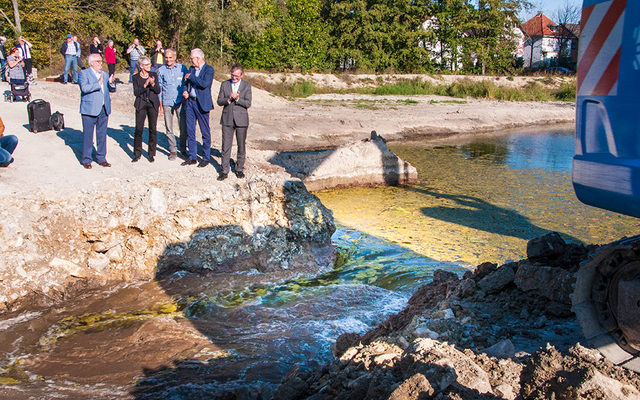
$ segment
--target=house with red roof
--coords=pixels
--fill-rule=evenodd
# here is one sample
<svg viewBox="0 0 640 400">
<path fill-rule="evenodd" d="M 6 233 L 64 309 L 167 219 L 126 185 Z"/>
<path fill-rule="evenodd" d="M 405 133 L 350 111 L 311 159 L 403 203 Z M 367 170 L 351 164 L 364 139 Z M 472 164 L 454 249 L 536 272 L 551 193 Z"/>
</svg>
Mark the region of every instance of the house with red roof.
<svg viewBox="0 0 640 400">
<path fill-rule="evenodd" d="M 577 58 L 577 49 L 579 32 L 576 34 L 576 26 L 571 25 L 570 27 L 562 24 L 557 24 L 542 13 L 539 13 L 529 20 L 522 24 L 521 28 L 524 35 L 523 42 L 520 44 L 518 53 L 522 54 L 525 68 L 543 68 L 549 64 L 553 58 L 557 59 L 562 58 L 570 62 Z"/>
</svg>

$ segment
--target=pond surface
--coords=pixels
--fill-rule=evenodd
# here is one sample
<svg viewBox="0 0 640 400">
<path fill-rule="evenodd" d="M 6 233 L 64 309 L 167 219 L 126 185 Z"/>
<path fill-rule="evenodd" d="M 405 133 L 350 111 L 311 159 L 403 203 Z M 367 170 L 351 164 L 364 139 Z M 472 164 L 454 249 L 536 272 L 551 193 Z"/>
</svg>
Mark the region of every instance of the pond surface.
<svg viewBox="0 0 640 400">
<path fill-rule="evenodd" d="M 343 225 L 356 228 L 368 234 L 391 241 L 435 260 L 458 262 L 475 265 L 488 260 L 499 263 L 526 257 L 526 241 L 555 230 L 568 241 L 601 244 L 623 237 L 640 233 L 640 224 L 637 219 L 598 209 L 580 203 L 575 196 L 571 182 L 571 164 L 574 151 L 573 132 L 566 129 L 552 129 L 548 131 L 516 130 L 500 135 L 493 134 L 438 142 L 415 142 L 410 144 L 392 143 L 388 147 L 418 169 L 419 184 L 396 187 L 354 188 L 316 193 L 324 204 L 334 211 L 334 218 Z"/>
</svg>

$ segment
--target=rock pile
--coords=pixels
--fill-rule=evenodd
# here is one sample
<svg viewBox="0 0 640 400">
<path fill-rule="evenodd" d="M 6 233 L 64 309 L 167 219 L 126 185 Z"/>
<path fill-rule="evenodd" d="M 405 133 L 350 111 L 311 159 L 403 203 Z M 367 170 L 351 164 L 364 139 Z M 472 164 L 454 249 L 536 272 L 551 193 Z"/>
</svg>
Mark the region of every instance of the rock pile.
<svg viewBox="0 0 640 400">
<path fill-rule="evenodd" d="M 279 389 L 277 398 L 282 399 L 515 399 L 625 399 L 640 398 L 640 380 L 637 374 L 612 365 L 596 351 L 580 345 L 580 329 L 571 310 L 570 294 L 575 279 L 574 274 L 580 264 L 595 247 L 567 244 L 555 233 L 530 241 L 527 259 L 502 265 L 484 263 L 460 278 L 450 272 L 436 271 L 432 282 L 423 286 L 413 295 L 405 309 L 364 335 L 346 334 L 338 338 L 332 349 L 336 358 L 332 364 L 307 372 L 296 372 L 288 375 Z"/>
</svg>

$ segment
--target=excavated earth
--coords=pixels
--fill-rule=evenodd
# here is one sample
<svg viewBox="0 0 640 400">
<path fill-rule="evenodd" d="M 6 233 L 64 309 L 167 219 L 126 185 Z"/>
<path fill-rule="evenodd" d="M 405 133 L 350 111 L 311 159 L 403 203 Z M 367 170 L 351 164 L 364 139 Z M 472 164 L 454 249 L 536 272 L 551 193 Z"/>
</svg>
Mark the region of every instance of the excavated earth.
<svg viewBox="0 0 640 400">
<path fill-rule="evenodd" d="M 571 311 L 571 293 L 577 269 L 598 247 L 566 244 L 555 232 L 529 242 L 526 259 L 501 265 L 485 263 L 459 277 L 450 272 L 436 271 L 433 281 L 421 287 L 412 297 L 404 310 L 391 316 L 382 324 L 361 336 L 354 333 L 340 336 L 333 347 L 335 361 L 310 372 L 291 371 L 279 388 L 277 399 L 609 399 L 640 399 L 640 376 L 636 373 L 614 365 L 594 349 L 579 343 L 582 338 L 575 316 Z"/>
</svg>

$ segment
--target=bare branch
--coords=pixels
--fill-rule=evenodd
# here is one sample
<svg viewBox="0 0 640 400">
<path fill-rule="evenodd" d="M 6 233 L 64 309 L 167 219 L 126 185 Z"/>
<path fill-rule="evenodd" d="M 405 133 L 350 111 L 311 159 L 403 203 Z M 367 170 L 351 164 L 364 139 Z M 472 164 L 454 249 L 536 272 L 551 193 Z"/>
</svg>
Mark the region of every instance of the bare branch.
<svg viewBox="0 0 640 400">
<path fill-rule="evenodd" d="M 15 26 L 12 22 L 2 9 L 0 9 L 0 12 L 2 15 L 13 29 L 15 32 L 16 28 Z"/>
</svg>

